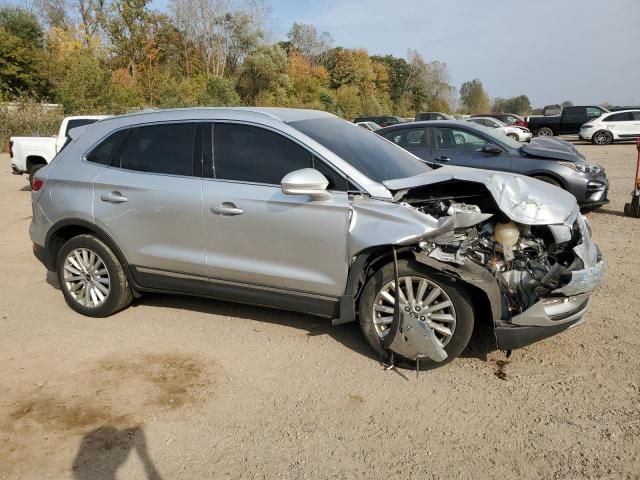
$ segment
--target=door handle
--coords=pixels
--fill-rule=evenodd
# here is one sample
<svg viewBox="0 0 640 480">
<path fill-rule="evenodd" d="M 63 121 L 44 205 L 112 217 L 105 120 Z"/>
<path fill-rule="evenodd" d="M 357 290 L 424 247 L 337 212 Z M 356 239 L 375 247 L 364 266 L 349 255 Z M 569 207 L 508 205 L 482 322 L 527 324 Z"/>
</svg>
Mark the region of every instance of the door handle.
<svg viewBox="0 0 640 480">
<path fill-rule="evenodd" d="M 127 201 L 128 199 L 127 197 L 116 191 L 113 191 L 109 193 L 105 193 L 100 196 L 101 200 L 105 202 L 116 204 L 122 203 Z"/>
<path fill-rule="evenodd" d="M 244 210 L 236 207 L 236 205 L 230 202 L 225 202 L 219 205 L 211 206 L 210 209 L 211 213 L 218 215 L 225 216 L 235 216 L 244 213 Z"/>
<path fill-rule="evenodd" d="M 442 156 L 435 158 L 436 161 L 445 162 L 449 162 L 450 160 L 450 158 L 446 156 Z"/>
</svg>

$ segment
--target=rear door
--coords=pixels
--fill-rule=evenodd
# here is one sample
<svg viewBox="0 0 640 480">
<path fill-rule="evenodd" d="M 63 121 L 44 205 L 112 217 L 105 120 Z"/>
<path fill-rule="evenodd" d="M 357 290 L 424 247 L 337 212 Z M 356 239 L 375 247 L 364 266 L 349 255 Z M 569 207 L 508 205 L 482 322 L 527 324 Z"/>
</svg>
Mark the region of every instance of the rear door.
<svg viewBox="0 0 640 480">
<path fill-rule="evenodd" d="M 400 128 L 387 132 L 383 136 L 388 140 L 389 140 L 425 161 L 430 161 L 431 153 L 427 144 L 426 131 L 425 127 L 417 127 L 413 128 Z"/>
<path fill-rule="evenodd" d="M 504 150 L 498 154 L 485 153 L 482 150 L 485 145 L 492 143 L 490 137 L 486 137 L 475 131 L 461 127 L 429 127 L 431 138 L 431 161 L 444 165 L 448 164 L 476 168 L 507 171 L 511 171 L 511 161 L 509 153 Z"/>
<path fill-rule="evenodd" d="M 87 160 L 107 166 L 94 180 L 94 194 L 93 201 L 96 223 L 109 233 L 135 271 L 140 284 L 155 288 L 177 289 L 175 284 L 193 275 L 201 280 L 200 292 L 197 285 L 190 289 L 193 293 L 207 293 L 202 207 L 201 155 L 196 148 L 196 123 L 168 123 L 142 126 L 117 132 L 103 142 L 87 156 Z"/>
<path fill-rule="evenodd" d="M 578 133 L 582 124 L 584 124 L 587 120 L 586 107 L 565 107 L 562 114 L 562 121 L 559 130 L 560 131 L 556 133 L 563 134 Z"/>
<path fill-rule="evenodd" d="M 634 112 L 620 112 L 608 116 L 604 122 L 609 130 L 616 133 L 621 138 L 633 138 L 637 135 L 640 135 L 637 131 L 640 120 L 636 121 L 635 119 Z"/>
</svg>

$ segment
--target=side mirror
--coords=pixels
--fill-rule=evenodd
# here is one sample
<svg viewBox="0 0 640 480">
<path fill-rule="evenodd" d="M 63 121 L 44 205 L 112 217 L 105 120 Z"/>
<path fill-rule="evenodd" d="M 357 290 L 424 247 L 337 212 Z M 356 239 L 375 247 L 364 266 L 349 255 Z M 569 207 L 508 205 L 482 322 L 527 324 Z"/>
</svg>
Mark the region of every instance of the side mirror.
<svg viewBox="0 0 640 480">
<path fill-rule="evenodd" d="M 482 147 L 482 152 L 485 153 L 490 154 L 494 154 L 494 155 L 502 153 L 502 149 L 498 146 L 494 144 L 490 143 L 486 144 Z"/>
<path fill-rule="evenodd" d="M 309 195 L 314 200 L 326 200 L 331 198 L 331 194 L 326 191 L 329 182 L 324 175 L 315 169 L 305 168 L 288 173 L 281 181 L 281 187 L 284 194 L 291 195 Z"/>
</svg>

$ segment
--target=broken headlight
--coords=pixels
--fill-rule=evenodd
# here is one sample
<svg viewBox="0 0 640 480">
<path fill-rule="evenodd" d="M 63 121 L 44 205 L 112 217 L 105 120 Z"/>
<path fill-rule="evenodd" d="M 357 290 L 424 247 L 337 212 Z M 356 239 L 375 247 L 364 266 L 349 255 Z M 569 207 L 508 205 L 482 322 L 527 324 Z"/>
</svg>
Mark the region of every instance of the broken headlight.
<svg viewBox="0 0 640 480">
<path fill-rule="evenodd" d="M 602 167 L 585 163 L 579 162 L 560 162 L 560 164 L 567 167 L 579 172 L 584 173 L 592 173 L 596 174 L 602 172 Z"/>
</svg>

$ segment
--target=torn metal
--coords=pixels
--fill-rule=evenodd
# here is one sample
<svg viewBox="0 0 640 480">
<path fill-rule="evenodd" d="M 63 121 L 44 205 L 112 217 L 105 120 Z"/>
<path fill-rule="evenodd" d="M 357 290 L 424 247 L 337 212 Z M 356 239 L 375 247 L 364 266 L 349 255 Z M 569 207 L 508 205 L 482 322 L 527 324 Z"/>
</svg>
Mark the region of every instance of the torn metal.
<svg viewBox="0 0 640 480">
<path fill-rule="evenodd" d="M 582 296 L 593 291 L 604 278 L 604 265 L 596 245 L 592 240 L 590 226 L 580 214 L 574 196 L 547 184 L 515 175 L 462 168 L 446 167 L 422 176 L 384 182 L 394 193 L 393 201 L 380 208 L 380 204 L 363 198 L 352 201 L 353 212 L 350 228 L 350 242 L 352 256 L 369 247 L 388 245 L 409 246 L 415 259 L 434 271 L 456 278 L 484 293 L 500 345 L 500 332 L 511 327 L 559 326 L 580 320 L 588 303 Z M 395 330 L 387 341 L 389 350 L 410 360 L 425 357 L 438 362 L 446 359 L 446 350 L 436 342 L 430 327 L 418 319 L 403 314 L 394 325 Z M 513 345 L 513 330 L 508 330 L 508 344 Z M 385 225 L 392 224 L 398 228 L 379 228 L 383 219 Z"/>
</svg>

